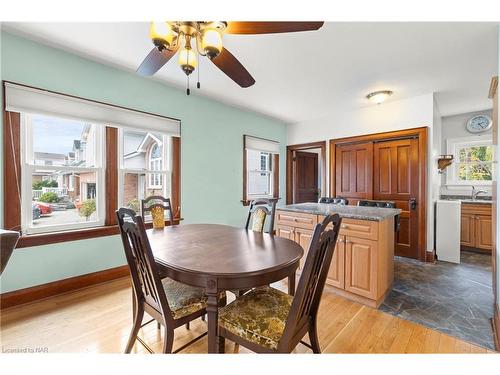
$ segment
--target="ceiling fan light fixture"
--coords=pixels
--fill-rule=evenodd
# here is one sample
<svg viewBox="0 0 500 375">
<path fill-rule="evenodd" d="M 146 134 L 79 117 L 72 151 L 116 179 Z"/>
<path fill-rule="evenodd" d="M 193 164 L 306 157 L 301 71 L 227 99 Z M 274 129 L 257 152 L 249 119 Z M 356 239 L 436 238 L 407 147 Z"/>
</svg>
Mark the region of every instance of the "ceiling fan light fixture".
<svg viewBox="0 0 500 375">
<path fill-rule="evenodd" d="M 393 91 L 387 90 L 380 90 L 382 91 L 378 91 L 370 93 L 365 97 L 376 104 L 380 104 L 384 102 L 387 98 L 393 94 Z"/>
<path fill-rule="evenodd" d="M 179 57 L 179 64 L 186 75 L 189 75 L 196 69 L 197 65 L 197 55 L 193 50 L 192 48 L 187 48 L 185 47 L 180 50 Z"/>
<path fill-rule="evenodd" d="M 176 36 L 169 23 L 165 22 L 151 22 L 150 31 L 150 38 L 153 42 L 156 47 L 161 51 L 166 48 L 166 49 L 170 49 L 174 42 L 175 36 Z"/>
<path fill-rule="evenodd" d="M 201 45 L 202 49 L 210 59 L 212 59 L 218 56 L 222 50 L 223 46 L 222 45 L 222 37 L 220 32 L 216 29 L 208 28 L 203 31 L 201 41 Z"/>
</svg>

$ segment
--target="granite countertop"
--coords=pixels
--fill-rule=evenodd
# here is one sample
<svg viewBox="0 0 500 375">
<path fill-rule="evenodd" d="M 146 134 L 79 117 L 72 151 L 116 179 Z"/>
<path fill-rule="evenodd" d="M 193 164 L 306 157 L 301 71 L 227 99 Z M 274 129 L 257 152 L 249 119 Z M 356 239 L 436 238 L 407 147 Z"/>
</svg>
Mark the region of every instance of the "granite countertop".
<svg viewBox="0 0 500 375">
<path fill-rule="evenodd" d="M 320 203 L 302 203 L 298 204 L 295 204 L 277 207 L 278 210 L 294 212 L 307 213 L 317 215 L 324 215 L 324 216 L 337 213 L 344 218 L 349 218 L 363 220 L 378 221 L 382 221 L 390 217 L 398 215 L 401 211 L 400 209 L 368 207 L 348 206 Z"/>
<path fill-rule="evenodd" d="M 490 196 L 479 196 L 475 199 L 474 200 L 469 197 L 471 196 L 455 195 L 443 195 L 439 198 L 442 200 L 455 200 L 459 201 L 464 204 L 492 204 L 492 197 Z"/>
</svg>

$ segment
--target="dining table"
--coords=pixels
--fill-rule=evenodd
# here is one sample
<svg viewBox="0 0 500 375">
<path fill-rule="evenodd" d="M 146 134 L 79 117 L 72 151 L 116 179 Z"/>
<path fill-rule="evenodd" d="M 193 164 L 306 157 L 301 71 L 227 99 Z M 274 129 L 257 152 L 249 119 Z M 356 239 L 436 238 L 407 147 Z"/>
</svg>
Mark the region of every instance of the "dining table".
<svg viewBox="0 0 500 375">
<path fill-rule="evenodd" d="M 293 295 L 295 288 L 295 275 L 304 252 L 301 246 L 293 241 L 270 234 L 257 232 L 227 225 L 211 224 L 184 224 L 146 231 L 155 260 L 162 274 L 175 280 L 193 286 L 204 288 L 207 296 L 208 353 L 224 353 L 225 340 L 218 336 L 218 313 L 220 292 L 230 290 L 247 290 L 255 287 L 267 285 L 289 277 L 288 292 Z"/>
</svg>

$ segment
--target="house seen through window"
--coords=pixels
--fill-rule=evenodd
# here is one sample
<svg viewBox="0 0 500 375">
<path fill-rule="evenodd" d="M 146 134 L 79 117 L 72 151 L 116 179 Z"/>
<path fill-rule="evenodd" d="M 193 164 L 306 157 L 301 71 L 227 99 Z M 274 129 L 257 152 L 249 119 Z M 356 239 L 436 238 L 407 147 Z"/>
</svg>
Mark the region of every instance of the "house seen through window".
<svg viewBox="0 0 500 375">
<path fill-rule="evenodd" d="M 171 197 L 171 162 L 172 156 L 171 137 L 165 134 L 135 129 L 120 129 L 120 145 L 121 151 L 120 160 L 120 189 L 119 193 L 120 201 L 120 206 L 128 207 L 139 213 L 141 200 L 153 195 L 160 195 L 164 197 Z"/>
<path fill-rule="evenodd" d="M 24 139 L 22 143 L 24 147 L 23 180 L 27 182 L 22 193 L 23 210 L 22 214 L 23 228 L 27 233 L 33 233 L 91 226 L 102 224 L 103 213 L 98 197 L 103 187 L 103 166 L 101 158 L 102 128 L 98 125 L 82 121 L 32 114 L 23 114 Z"/>
</svg>

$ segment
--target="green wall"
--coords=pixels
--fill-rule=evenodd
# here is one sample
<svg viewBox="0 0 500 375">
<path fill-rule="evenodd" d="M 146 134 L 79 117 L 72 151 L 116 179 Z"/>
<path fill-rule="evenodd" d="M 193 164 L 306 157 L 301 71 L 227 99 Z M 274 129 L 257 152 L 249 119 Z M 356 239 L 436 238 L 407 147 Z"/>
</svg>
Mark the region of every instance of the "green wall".
<svg viewBox="0 0 500 375">
<path fill-rule="evenodd" d="M 3 32 L 1 36 L 1 79 L 7 80 L 168 116 L 181 119 L 181 165 L 181 190 L 182 214 L 186 223 L 202 222 L 209 223 L 220 223 L 240 226 L 244 224 L 246 209 L 241 205 L 242 193 L 242 134 L 249 134 L 276 140 L 281 143 L 280 166 L 280 189 L 282 197 L 285 190 L 285 166 L 286 128 L 285 124 L 257 114 L 240 110 L 196 95 L 186 96 L 185 92 L 152 80 L 139 77 L 133 73 L 116 69 L 84 58 Z M 107 237 L 20 249 L 15 251 L 0 281 L 1 293 L 118 266 L 125 263 L 120 241 L 118 236 Z M 3 206 L 3 195 L 0 200 Z M 0 222 L 2 228 L 3 216 Z"/>
</svg>

